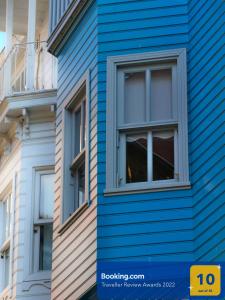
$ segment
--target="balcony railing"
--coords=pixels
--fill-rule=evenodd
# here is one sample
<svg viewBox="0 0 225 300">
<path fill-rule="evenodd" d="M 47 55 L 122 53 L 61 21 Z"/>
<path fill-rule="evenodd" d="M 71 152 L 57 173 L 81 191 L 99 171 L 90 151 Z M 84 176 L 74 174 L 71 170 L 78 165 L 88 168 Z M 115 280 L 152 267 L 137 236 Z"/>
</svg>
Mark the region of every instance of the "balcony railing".
<svg viewBox="0 0 225 300">
<path fill-rule="evenodd" d="M 37 42 L 33 43 L 19 44 L 14 45 L 12 49 L 7 56 L 0 65 L 0 102 L 6 96 L 11 96 L 19 93 L 23 93 L 36 92 L 45 90 L 54 89 L 57 87 L 57 62 L 56 58 L 47 52 L 47 47 L 46 42 Z"/>
</svg>

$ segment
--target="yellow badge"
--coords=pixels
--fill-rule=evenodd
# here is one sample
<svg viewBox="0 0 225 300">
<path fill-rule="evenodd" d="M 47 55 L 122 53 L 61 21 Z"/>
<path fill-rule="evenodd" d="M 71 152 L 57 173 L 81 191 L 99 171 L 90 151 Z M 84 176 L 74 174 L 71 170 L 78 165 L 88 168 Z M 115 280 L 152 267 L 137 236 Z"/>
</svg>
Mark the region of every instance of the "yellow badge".
<svg viewBox="0 0 225 300">
<path fill-rule="evenodd" d="M 216 296 L 220 295 L 221 291 L 221 267 L 218 265 L 192 265 L 190 269 L 190 296 Z"/>
</svg>

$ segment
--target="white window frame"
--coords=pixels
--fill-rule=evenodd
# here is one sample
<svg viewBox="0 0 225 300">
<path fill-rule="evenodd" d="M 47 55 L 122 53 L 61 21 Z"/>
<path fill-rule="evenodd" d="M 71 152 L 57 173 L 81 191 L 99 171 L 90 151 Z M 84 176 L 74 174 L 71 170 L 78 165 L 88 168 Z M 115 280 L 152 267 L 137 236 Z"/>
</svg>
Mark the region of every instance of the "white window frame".
<svg viewBox="0 0 225 300">
<path fill-rule="evenodd" d="M 77 216 L 89 205 L 89 172 L 90 168 L 89 153 L 89 116 L 90 86 L 89 88 L 90 74 L 88 70 L 81 78 L 64 101 L 63 114 L 63 124 L 62 126 L 63 130 L 62 143 L 63 147 L 62 160 L 61 171 L 62 169 L 61 182 L 61 216 L 60 218 L 62 226 L 59 231 L 63 230 L 64 226 L 68 227 L 67 226 L 73 218 Z M 73 154 L 74 150 L 73 146 L 75 137 L 74 132 L 74 109 L 79 106 L 84 99 L 79 98 L 80 93 L 83 89 L 85 92 L 86 114 L 86 144 L 81 151 L 75 158 Z M 71 203 L 75 203 L 75 193 L 76 193 L 74 185 L 75 185 L 74 180 L 71 175 L 71 167 L 74 169 L 78 169 L 80 164 L 83 159 L 85 160 L 85 196 L 84 203 L 80 207 L 76 207 L 73 211 L 70 208 Z M 69 213 L 70 209 L 72 211 Z"/>
<path fill-rule="evenodd" d="M 53 166 L 49 167 L 46 167 L 35 169 L 35 183 L 34 196 L 34 200 L 33 227 L 33 254 L 32 256 L 33 258 L 32 273 L 43 273 L 47 274 L 52 271 L 50 270 L 39 270 L 39 261 L 40 241 L 40 226 L 42 225 L 49 224 L 53 224 L 53 218 L 47 219 L 43 219 L 39 218 L 40 200 L 41 180 L 41 176 L 44 175 L 50 175 L 55 174 L 54 168 Z"/>
<path fill-rule="evenodd" d="M 186 188 L 190 186 L 189 178 L 188 155 L 188 140 L 187 117 L 187 81 L 186 58 L 186 49 L 176 49 L 163 51 L 135 54 L 120 56 L 109 57 L 107 63 L 107 101 L 106 136 L 106 188 L 105 193 L 108 194 L 122 192 L 137 192 L 141 190 L 150 190 L 150 191 L 162 189 Z M 175 108 L 174 112 L 177 116 L 168 121 L 152 121 L 147 124 L 135 124 L 137 125 L 127 124 L 121 127 L 121 116 L 123 113 L 122 105 L 118 108 L 118 93 L 122 90 L 118 88 L 119 84 L 124 86 L 123 77 L 120 70 L 128 72 L 147 70 L 147 76 L 150 76 L 150 69 L 167 69 L 172 67 L 172 93 L 174 97 L 172 99 L 172 104 Z M 174 134 L 175 178 L 170 180 L 150 181 L 142 183 L 138 183 L 120 184 L 120 180 L 121 172 L 125 171 L 125 163 L 123 158 L 125 154 L 125 139 L 120 143 L 121 135 L 118 134 L 119 130 L 130 130 L 134 132 L 136 128 L 148 133 L 148 147 L 152 147 L 150 140 L 151 131 L 160 131 L 164 127 L 164 131 L 174 130 Z M 152 169 L 151 157 L 148 161 L 149 168 Z M 146 96 L 150 93 L 150 87 L 146 89 Z M 153 63 L 158 65 L 153 68 Z"/>
<path fill-rule="evenodd" d="M 3 290 L 8 289 L 10 285 L 11 267 L 11 253 L 12 255 L 11 246 L 11 233 L 12 227 L 11 229 L 12 219 L 12 195 L 11 188 L 9 192 L 8 190 L 3 197 L 2 196 L 1 205 L 1 215 L 0 228 L 1 228 L 5 229 L 1 231 L 0 244 L 0 245 L 1 265 L 3 266 L 2 275 L 2 281 L 0 294 Z M 8 201 L 10 217 L 9 219 L 8 228 L 9 233 L 7 237 L 6 235 L 5 237 L 6 217 L 4 213 L 4 206 Z M 6 273 L 5 275 L 6 269 L 5 271 L 6 263 L 6 253 L 9 252 L 9 268 L 8 272 L 9 272 L 8 276 L 9 276 L 8 280 L 8 285 L 6 285 Z"/>
</svg>

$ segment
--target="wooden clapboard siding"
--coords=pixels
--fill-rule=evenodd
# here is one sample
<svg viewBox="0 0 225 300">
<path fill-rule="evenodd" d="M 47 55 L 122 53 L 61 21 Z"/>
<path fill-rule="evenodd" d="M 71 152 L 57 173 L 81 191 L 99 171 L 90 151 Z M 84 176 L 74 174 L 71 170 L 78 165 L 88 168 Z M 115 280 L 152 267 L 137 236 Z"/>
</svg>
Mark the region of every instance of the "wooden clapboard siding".
<svg viewBox="0 0 225 300">
<path fill-rule="evenodd" d="M 73 0 L 50 0 L 50 25 L 49 23 L 50 28 L 50 32 L 52 32 L 61 18 L 64 14 L 67 9 Z"/>
<path fill-rule="evenodd" d="M 50 300 L 50 289 L 45 287 L 42 281 L 33 281 L 29 279 L 30 268 L 29 263 L 32 262 L 32 249 L 29 248 L 30 239 L 33 233 L 33 228 L 31 225 L 33 221 L 32 217 L 34 188 L 33 177 L 34 168 L 42 166 L 54 166 L 55 134 L 55 130 L 54 117 L 50 116 L 44 116 L 47 112 L 30 113 L 29 132 L 26 137 L 20 141 L 13 139 L 13 149 L 9 156 L 2 159 L 0 170 L 0 196 L 10 182 L 11 184 L 16 173 L 16 183 L 15 181 L 16 191 L 14 201 L 15 205 L 13 214 L 14 218 L 13 235 L 11 239 L 12 254 L 11 258 L 12 264 L 12 295 L 13 299 L 19 298 L 22 299 L 37 299 Z M 24 282 L 28 282 L 25 289 Z"/>
<path fill-rule="evenodd" d="M 97 11 L 96 6 L 94 3 L 88 10 L 77 28 L 75 28 L 59 54 L 58 59 L 58 99 L 56 125 L 56 184 L 55 188 L 56 194 L 54 224 L 53 261 L 52 280 L 52 299 L 76 299 L 80 296 L 96 282 L 96 230 L 97 224 L 96 220 L 97 186 L 97 147 L 96 132 L 97 122 Z M 90 196 L 91 204 L 89 208 L 83 212 L 81 216 L 62 234 L 58 233 L 61 223 L 60 211 L 61 209 L 61 184 L 62 142 L 63 129 L 62 118 L 62 110 L 64 105 L 64 101 L 72 89 L 88 69 L 90 72 L 90 109 L 91 113 L 90 120 L 90 141 L 89 145 L 90 151 L 90 155 L 96 163 L 90 167 Z"/>
<path fill-rule="evenodd" d="M 98 262 L 119 260 L 186 261 L 197 259 L 219 260 L 225 258 L 224 225 L 224 178 L 223 121 L 224 80 L 222 72 L 225 62 L 223 39 L 224 33 L 224 4 L 222 0 L 211 1 L 177 0 L 159 1 L 149 0 L 96 0 L 70 34 L 57 55 L 59 60 L 59 79 L 56 139 L 56 194 L 54 228 L 52 293 L 52 299 L 76 299 L 92 286 L 96 279 L 96 245 L 98 250 L 97 255 Z M 188 105 L 189 153 L 191 189 L 122 195 L 105 196 L 106 166 L 106 63 L 109 56 L 173 49 L 186 47 L 188 55 Z M 61 191 L 62 127 L 62 112 L 64 100 L 86 70 L 90 69 L 91 84 L 90 157 L 90 197 L 93 204 L 62 235 L 57 234 L 60 227 Z M 56 0 L 53 8 L 57 10 L 53 28 L 59 20 L 60 13 Z M 96 244 L 96 227 L 97 228 L 97 246 Z"/>
<path fill-rule="evenodd" d="M 205 260 L 224 260 L 225 256 L 225 222 L 225 187 L 224 182 L 225 178 L 224 163 L 224 110 L 225 86 L 224 73 L 225 65 L 224 30 L 225 7 L 223 0 L 209 1 L 197 1 L 189 0 L 189 35 L 190 39 L 188 60 L 189 74 L 189 101 L 190 157 L 190 165 L 192 173 L 195 237 L 195 251 L 196 259 Z"/>
<path fill-rule="evenodd" d="M 17 184 L 18 182 L 16 197 L 17 200 L 20 195 L 19 190 L 20 190 L 21 184 L 21 177 L 22 173 L 20 157 L 21 157 L 21 150 L 20 143 L 15 141 L 14 142 L 12 148 L 11 157 L 6 157 L 3 159 L 1 159 L 0 170 L 0 196 L 4 193 L 10 183 L 11 187 L 13 179 L 15 171 L 18 175 L 18 179 Z M 16 280 L 17 274 L 22 273 L 22 269 L 18 269 L 18 273 L 17 271 L 17 270 L 13 268 L 12 272 L 11 283 L 12 290 L 15 295 L 16 289 Z M 13 233 L 15 241 L 14 252 L 18 246 L 19 240 L 19 234 L 18 230 L 14 232 Z M 13 262 L 19 264 L 20 260 L 20 258 L 16 256 L 18 255 L 13 255 L 13 259 L 12 257 Z M 15 212 L 15 221 L 18 227 L 19 219 L 19 214 Z M 3 297 L 8 295 L 9 297 L 9 290 L 7 293 L 3 295 Z M 17 203 L 16 207 L 17 209 L 21 206 Z M 18 210 L 15 211 L 18 212 Z M 2 271 L 1 268 L 0 271 Z"/>
<path fill-rule="evenodd" d="M 147 193 L 131 195 L 110 196 L 104 197 L 103 193 L 105 186 L 105 152 L 106 134 L 105 130 L 106 112 L 106 61 L 109 56 L 177 48 L 188 48 L 188 10 L 187 1 L 119 1 L 112 0 L 108 1 L 98 0 L 98 23 L 99 32 L 98 71 L 98 139 L 100 143 L 98 151 L 98 187 L 100 195 L 98 199 L 98 256 L 99 260 L 159 260 L 188 260 L 193 259 L 193 225 L 192 194 L 191 190 Z"/>
<path fill-rule="evenodd" d="M 14 226 L 18 229 L 19 236 L 15 245 L 16 249 L 16 254 L 20 262 L 20 263 L 15 262 L 15 269 L 25 269 L 21 275 L 17 275 L 16 290 L 17 297 L 21 297 L 21 299 L 32 297 L 35 299 L 50 299 L 50 290 L 43 286 L 42 282 L 35 286 L 35 282 L 30 281 L 29 291 L 25 290 L 24 281 L 29 280 L 28 273 L 29 275 L 28 266 L 29 258 L 33 251 L 28 246 L 29 237 L 33 231 L 31 226 L 32 222 L 31 218 L 32 214 L 33 205 L 32 203 L 34 190 L 33 173 L 35 168 L 42 166 L 51 166 L 54 168 L 55 133 L 54 118 L 48 117 L 45 121 L 40 110 L 39 115 L 31 115 L 31 123 L 29 127 L 29 139 L 22 142 L 21 159 L 21 165 L 22 169 L 20 194 L 19 201 L 20 208 L 18 209 L 19 219 L 19 224 Z M 21 259 L 23 256 L 23 262 Z"/>
</svg>

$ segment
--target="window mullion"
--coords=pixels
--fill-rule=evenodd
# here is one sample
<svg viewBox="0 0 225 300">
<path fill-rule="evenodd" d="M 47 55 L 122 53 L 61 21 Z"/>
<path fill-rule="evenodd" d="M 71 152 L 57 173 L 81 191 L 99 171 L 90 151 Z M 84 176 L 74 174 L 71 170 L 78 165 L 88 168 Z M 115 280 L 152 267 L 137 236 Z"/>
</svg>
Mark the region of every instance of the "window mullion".
<svg viewBox="0 0 225 300">
<path fill-rule="evenodd" d="M 120 100 L 121 98 L 121 103 L 117 108 L 117 114 L 118 116 L 117 121 L 119 125 L 124 124 L 125 122 L 125 76 L 124 72 L 120 71 L 118 73 L 118 82 L 117 87 L 118 87 L 117 91 L 117 95 Z"/>
<path fill-rule="evenodd" d="M 148 182 L 151 183 L 153 179 L 153 146 L 152 137 L 152 133 L 150 130 L 148 133 L 148 138 L 147 149 L 148 147 L 147 156 L 147 166 L 148 178 Z"/>
<path fill-rule="evenodd" d="M 151 82 L 151 74 L 150 69 L 147 69 L 146 72 L 146 121 L 149 122 L 150 120 L 150 96 L 151 90 L 150 92 Z"/>
</svg>

